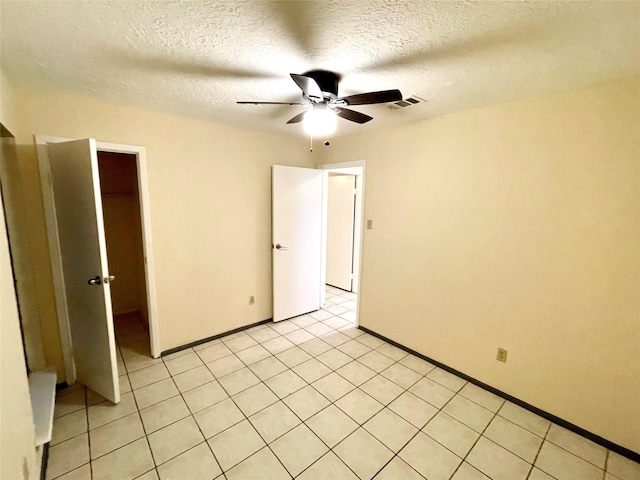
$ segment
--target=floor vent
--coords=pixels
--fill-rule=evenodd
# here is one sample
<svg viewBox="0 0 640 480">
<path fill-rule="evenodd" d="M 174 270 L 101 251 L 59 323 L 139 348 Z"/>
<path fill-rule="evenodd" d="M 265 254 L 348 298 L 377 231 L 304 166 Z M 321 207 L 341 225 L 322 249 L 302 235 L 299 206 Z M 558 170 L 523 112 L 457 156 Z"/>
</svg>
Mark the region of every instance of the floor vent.
<svg viewBox="0 0 640 480">
<path fill-rule="evenodd" d="M 391 109 L 400 109 L 410 107 L 419 104 L 428 102 L 425 100 L 415 95 L 409 97 L 399 101 L 388 104 Z"/>
</svg>

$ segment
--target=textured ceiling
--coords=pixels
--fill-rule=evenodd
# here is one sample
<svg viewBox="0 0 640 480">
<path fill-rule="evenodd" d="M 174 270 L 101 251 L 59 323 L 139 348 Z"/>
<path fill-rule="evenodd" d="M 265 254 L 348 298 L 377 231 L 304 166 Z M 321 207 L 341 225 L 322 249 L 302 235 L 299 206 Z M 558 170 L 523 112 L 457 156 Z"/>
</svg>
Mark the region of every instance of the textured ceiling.
<svg viewBox="0 0 640 480">
<path fill-rule="evenodd" d="M 375 117 L 367 125 L 357 125 L 340 119 L 337 134 L 351 133 L 589 83 L 640 71 L 640 1 L 532 1 L 418 1 L 268 2 L 251 0 L 223 1 L 108 1 L 2 1 L 0 5 L 1 68 L 13 84 L 95 97 L 101 100 L 246 127 L 302 134 L 302 125 L 284 125 L 302 107 L 235 105 L 236 100 L 300 101 L 300 91 L 288 75 L 321 68 L 341 73 L 340 95 L 399 87 L 404 96 L 417 95 L 428 102 L 399 111 L 380 105 L 353 108 Z"/>
</svg>

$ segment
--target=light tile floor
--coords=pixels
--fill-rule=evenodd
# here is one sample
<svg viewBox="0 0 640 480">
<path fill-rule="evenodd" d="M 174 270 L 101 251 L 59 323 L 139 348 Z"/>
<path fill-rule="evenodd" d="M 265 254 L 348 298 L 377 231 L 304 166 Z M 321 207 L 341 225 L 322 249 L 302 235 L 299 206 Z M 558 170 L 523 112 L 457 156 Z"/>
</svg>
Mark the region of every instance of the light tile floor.
<svg viewBox="0 0 640 480">
<path fill-rule="evenodd" d="M 275 324 L 266 324 L 155 360 L 150 358 L 145 329 L 135 321 L 120 321 L 117 325 L 122 402 L 115 406 L 77 385 L 59 392 L 47 478 L 66 479 L 287 479 L 320 480 L 355 479 L 517 479 L 639 480 L 639 465 L 361 331 L 354 326 L 357 296 L 328 286 L 328 303 L 322 310 Z"/>
</svg>

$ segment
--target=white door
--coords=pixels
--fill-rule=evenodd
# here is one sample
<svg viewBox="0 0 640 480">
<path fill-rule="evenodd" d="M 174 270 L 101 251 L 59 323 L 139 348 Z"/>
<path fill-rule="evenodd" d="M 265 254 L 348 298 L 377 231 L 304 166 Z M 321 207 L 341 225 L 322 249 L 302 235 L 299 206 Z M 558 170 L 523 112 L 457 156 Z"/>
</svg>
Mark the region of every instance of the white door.
<svg viewBox="0 0 640 480">
<path fill-rule="evenodd" d="M 323 175 L 322 171 L 313 169 L 281 166 L 272 166 L 272 234 L 273 268 L 273 321 L 279 321 L 320 309 L 321 271 L 321 255 Z"/>
<path fill-rule="evenodd" d="M 342 175 L 330 174 L 328 180 L 327 221 L 327 248 L 326 271 L 326 283 L 344 290 L 352 291 L 353 269 L 354 223 L 356 187 L 355 175 Z"/>
<path fill-rule="evenodd" d="M 120 398 L 106 248 L 98 169 L 96 144 L 94 139 L 79 140 L 48 145 L 51 181 L 63 271 L 65 293 L 77 380 L 99 394 L 115 403 L 119 402 Z"/>
</svg>

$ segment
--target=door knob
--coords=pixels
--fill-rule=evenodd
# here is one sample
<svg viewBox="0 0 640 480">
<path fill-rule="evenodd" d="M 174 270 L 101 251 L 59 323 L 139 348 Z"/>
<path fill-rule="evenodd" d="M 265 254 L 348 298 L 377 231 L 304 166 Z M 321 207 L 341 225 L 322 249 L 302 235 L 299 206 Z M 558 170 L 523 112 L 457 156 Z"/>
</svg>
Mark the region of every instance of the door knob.
<svg viewBox="0 0 640 480">
<path fill-rule="evenodd" d="M 113 282 L 115 280 L 115 276 L 111 275 L 110 275 L 106 277 L 105 276 L 103 282 L 106 284 Z"/>
<path fill-rule="evenodd" d="M 102 283 L 101 277 L 100 276 L 96 276 L 96 277 L 89 279 L 87 283 L 90 285 L 101 285 Z"/>
<path fill-rule="evenodd" d="M 283 246 L 279 244 L 276 244 L 275 247 L 276 249 L 281 250 L 287 250 L 287 247 Z"/>
</svg>

